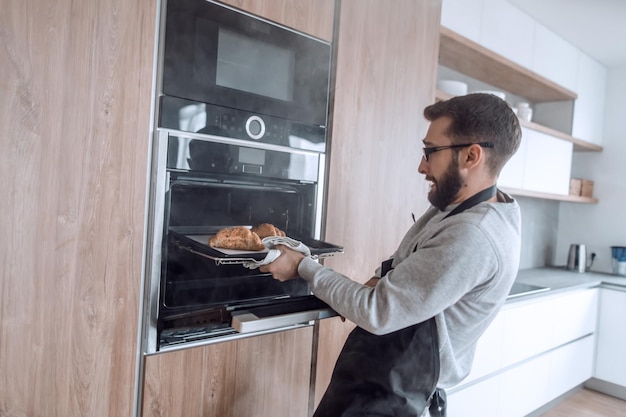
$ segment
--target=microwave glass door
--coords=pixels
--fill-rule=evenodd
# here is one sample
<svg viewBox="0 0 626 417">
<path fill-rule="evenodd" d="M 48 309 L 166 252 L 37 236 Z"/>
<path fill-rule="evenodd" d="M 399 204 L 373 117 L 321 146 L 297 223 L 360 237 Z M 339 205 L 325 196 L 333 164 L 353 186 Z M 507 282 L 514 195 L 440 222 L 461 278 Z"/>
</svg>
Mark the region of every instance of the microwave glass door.
<svg viewBox="0 0 626 417">
<path fill-rule="evenodd" d="M 218 32 L 218 41 L 216 75 L 216 85 L 281 100 L 292 101 L 293 97 L 294 69 L 295 52 L 287 48 L 265 43 L 251 37 L 242 35 L 230 30 L 220 28 Z"/>
</svg>

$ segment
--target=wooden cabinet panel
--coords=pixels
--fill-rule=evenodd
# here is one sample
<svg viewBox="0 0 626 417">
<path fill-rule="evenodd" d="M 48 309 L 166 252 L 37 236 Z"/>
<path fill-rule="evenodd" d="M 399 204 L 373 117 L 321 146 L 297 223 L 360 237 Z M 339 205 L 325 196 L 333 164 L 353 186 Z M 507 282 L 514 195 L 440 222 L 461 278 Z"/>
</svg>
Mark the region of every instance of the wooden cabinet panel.
<svg viewBox="0 0 626 417">
<path fill-rule="evenodd" d="M 223 2 L 265 18 L 312 35 L 328 41 L 332 41 L 333 29 L 333 18 L 334 14 L 335 0 L 223 0 Z"/>
<path fill-rule="evenodd" d="M 422 115 L 423 108 L 434 101 L 441 1 L 437 0 L 420 1 L 394 0 L 392 8 L 388 2 L 355 0 L 343 0 L 341 4 L 330 160 L 325 239 L 345 246 L 345 253 L 327 260 L 325 264 L 362 283 L 371 276 L 379 263 L 391 255 L 411 223 L 411 213 L 420 216 L 427 208 L 427 183 L 417 171 L 421 156 L 421 141 L 429 125 Z M 351 326 L 336 320 L 324 322 L 320 332 L 320 345 L 316 384 L 316 404 L 324 392 L 338 353 Z"/>
<path fill-rule="evenodd" d="M 0 242 L 0 416 L 132 416 L 139 294 L 141 279 L 143 234 L 149 138 L 156 0 L 123 1 L 25 0 L 5 3 L 0 18 L 2 45 L 0 49 L 0 115 L 3 131 L 1 135 L 0 174 L 3 178 L 0 225 L 4 237 Z"/>
<path fill-rule="evenodd" d="M 168 416 L 203 417 L 207 416 L 234 417 L 248 416 L 263 417 L 306 417 L 308 412 L 313 330 L 311 326 L 299 329 L 179 351 L 150 356 L 146 358 L 143 415 L 147 417 Z"/>
</svg>

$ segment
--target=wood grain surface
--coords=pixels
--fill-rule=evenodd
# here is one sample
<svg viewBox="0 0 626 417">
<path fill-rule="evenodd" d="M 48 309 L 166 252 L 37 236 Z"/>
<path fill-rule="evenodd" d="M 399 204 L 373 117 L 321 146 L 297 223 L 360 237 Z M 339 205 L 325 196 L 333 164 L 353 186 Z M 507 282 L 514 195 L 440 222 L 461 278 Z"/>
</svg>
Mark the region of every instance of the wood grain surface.
<svg viewBox="0 0 626 417">
<path fill-rule="evenodd" d="M 543 417 L 621 417 L 626 416 L 626 401 L 588 389 L 583 389 L 578 391 L 563 401 L 547 412 L 541 415 Z"/>
<path fill-rule="evenodd" d="M 554 101 L 567 101 L 576 99 L 577 95 L 573 92 L 484 47 L 442 26 L 441 31 L 441 44 L 439 60 L 440 64 L 492 85 L 528 99 L 533 102 Z"/>
<path fill-rule="evenodd" d="M 328 41 L 332 41 L 333 27 L 333 20 L 335 0 L 223 0 L 223 2 L 232 6 L 292 28 Z"/>
<path fill-rule="evenodd" d="M 428 184 L 417 170 L 421 159 L 422 140 L 429 124 L 422 115 L 424 107 L 434 102 L 441 1 L 437 0 L 418 1 L 394 0 L 392 8 L 388 2 L 372 0 L 342 0 L 341 5 L 332 133 L 326 230 L 326 240 L 344 245 L 345 253 L 328 259 L 325 264 L 359 282 L 368 280 L 382 261 L 392 255 L 401 239 L 412 223 L 411 213 L 418 217 L 428 208 L 427 194 Z M 338 354 L 353 324 L 335 319 L 320 322 L 315 402 L 319 402 L 328 383 Z"/>
<path fill-rule="evenodd" d="M 209 416 L 230 417 L 273 417 L 282 416 L 289 417 L 306 416 L 309 402 L 310 368 L 313 338 L 313 327 L 306 328 L 216 344 L 203 347 L 155 355 L 146 358 L 146 371 L 143 415 L 147 417 L 170 416 L 201 417 Z"/>
<path fill-rule="evenodd" d="M 0 123 L 2 127 L 0 161 L 0 229 L 4 233 L 0 243 L 0 416 L 132 416 L 139 294 L 141 279 L 146 180 L 148 155 L 156 0 L 122 1 L 25 0 L 4 2 L 0 20 Z"/>
</svg>

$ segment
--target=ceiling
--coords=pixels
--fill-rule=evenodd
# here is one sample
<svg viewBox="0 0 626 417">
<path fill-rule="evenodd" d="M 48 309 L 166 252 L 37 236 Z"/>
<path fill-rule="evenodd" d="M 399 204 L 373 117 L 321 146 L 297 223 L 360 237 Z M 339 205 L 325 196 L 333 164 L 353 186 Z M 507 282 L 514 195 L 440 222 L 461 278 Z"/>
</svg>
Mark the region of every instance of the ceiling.
<svg viewBox="0 0 626 417">
<path fill-rule="evenodd" d="M 508 0 L 513 4 L 542 24 L 596 60 L 607 68 L 626 68 L 626 0 Z"/>
</svg>

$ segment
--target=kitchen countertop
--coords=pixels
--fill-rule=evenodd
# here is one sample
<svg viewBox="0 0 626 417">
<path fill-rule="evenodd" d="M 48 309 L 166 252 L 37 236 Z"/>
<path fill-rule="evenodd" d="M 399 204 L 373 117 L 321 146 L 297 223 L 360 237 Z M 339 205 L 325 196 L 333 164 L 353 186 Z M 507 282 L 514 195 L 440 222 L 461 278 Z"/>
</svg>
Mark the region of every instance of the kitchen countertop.
<svg viewBox="0 0 626 417">
<path fill-rule="evenodd" d="M 506 303 L 514 302 L 520 300 L 527 300 L 531 298 L 552 295 L 559 292 L 603 286 L 626 290 L 626 277 L 619 276 L 601 272 L 596 272 L 592 271 L 581 273 L 570 271 L 562 267 L 545 267 L 519 270 L 518 274 L 515 282 L 551 288 L 548 291 L 509 298 Z"/>
</svg>

